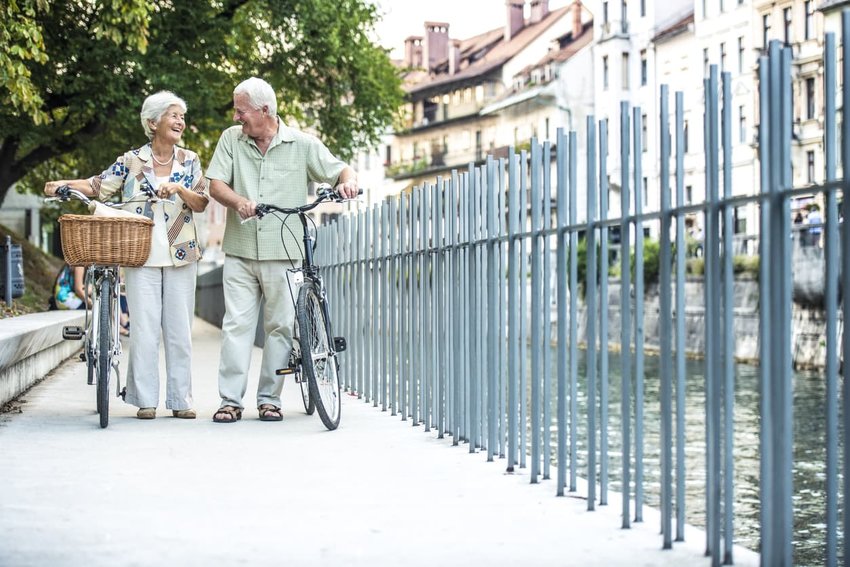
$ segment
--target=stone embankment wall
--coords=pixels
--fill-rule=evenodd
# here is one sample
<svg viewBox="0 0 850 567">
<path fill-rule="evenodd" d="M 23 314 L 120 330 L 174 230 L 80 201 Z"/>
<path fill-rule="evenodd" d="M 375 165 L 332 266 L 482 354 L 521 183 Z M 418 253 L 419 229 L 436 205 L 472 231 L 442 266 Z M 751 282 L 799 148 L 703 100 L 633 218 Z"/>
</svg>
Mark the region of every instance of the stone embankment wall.
<svg viewBox="0 0 850 567">
<path fill-rule="evenodd" d="M 823 309 L 794 303 L 792 307 L 792 355 L 795 365 L 800 368 L 825 366 L 825 314 Z M 759 298 L 758 281 L 739 278 L 734 282 L 735 308 L 734 331 L 736 339 L 736 359 L 743 362 L 757 362 L 759 355 Z M 685 345 L 689 356 L 700 357 L 704 356 L 705 337 L 704 286 L 702 278 L 687 278 L 685 285 Z M 646 349 L 652 351 L 659 350 L 660 324 L 660 299 L 658 285 L 652 285 L 645 288 L 644 307 L 644 332 Z M 620 349 L 620 281 L 611 279 L 609 283 L 608 294 L 609 318 L 609 348 Z M 581 342 L 586 342 L 587 308 L 580 299 L 579 336 Z M 839 342 L 843 326 L 843 317 L 839 309 L 838 318 Z M 672 317 L 675 326 L 675 286 L 671 289 L 674 312 Z M 553 337 L 557 337 L 557 330 L 553 330 Z"/>
</svg>

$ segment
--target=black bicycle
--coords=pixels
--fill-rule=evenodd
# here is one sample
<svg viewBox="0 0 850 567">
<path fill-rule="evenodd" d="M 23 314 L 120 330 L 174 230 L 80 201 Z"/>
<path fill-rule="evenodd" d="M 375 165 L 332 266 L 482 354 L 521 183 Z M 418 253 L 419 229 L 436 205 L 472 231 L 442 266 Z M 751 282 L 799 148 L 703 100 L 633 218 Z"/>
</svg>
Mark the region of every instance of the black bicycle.
<svg viewBox="0 0 850 567">
<path fill-rule="evenodd" d="M 296 319 L 295 336 L 287 368 L 276 370 L 276 375 L 293 375 L 300 388 L 306 413 L 311 416 L 316 408 L 324 425 L 330 430 L 336 429 L 340 423 L 341 407 L 341 395 L 340 366 L 338 354 L 347 348 L 344 337 L 333 337 L 326 292 L 319 266 L 315 264 L 313 255 L 317 242 L 310 229 L 313 220 L 306 213 L 325 202 L 345 202 L 329 186 L 323 185 L 317 189 L 317 199 L 313 202 L 296 208 L 284 208 L 269 204 L 256 204 L 256 218 L 260 219 L 268 214 L 282 214 L 281 235 L 288 229 L 286 222 L 290 215 L 298 215 L 302 227 L 304 248 L 302 266 L 290 270 L 296 277 L 300 274 L 303 278 L 296 301 L 292 292 L 292 277 L 287 280 L 295 303 Z"/>
</svg>

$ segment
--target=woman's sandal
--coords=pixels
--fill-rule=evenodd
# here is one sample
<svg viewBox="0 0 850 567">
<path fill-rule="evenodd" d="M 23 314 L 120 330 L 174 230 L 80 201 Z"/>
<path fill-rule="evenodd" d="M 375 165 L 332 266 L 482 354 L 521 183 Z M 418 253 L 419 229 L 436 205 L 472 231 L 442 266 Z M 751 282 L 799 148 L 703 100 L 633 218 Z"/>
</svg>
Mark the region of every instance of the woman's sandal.
<svg viewBox="0 0 850 567">
<path fill-rule="evenodd" d="M 223 406 L 217 410 L 213 417 L 213 421 L 217 423 L 232 423 L 241 419 L 242 415 L 242 409 L 234 406 Z M 228 417 L 218 417 L 221 415 L 225 415 Z"/>
<path fill-rule="evenodd" d="M 258 407 L 259 415 L 259 419 L 262 421 L 281 421 L 283 420 L 281 409 L 273 405 L 269 404 L 263 404 Z"/>
</svg>

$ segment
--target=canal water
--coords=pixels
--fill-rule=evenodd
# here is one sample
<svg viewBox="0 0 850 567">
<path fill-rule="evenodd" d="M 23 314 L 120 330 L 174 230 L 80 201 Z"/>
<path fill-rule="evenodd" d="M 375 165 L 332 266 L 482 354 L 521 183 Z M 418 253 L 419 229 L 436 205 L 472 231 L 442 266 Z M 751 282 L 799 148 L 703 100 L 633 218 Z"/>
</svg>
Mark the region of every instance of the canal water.
<svg viewBox="0 0 850 567">
<path fill-rule="evenodd" d="M 797 372 L 794 377 L 794 564 L 801 566 L 823 565 L 825 560 L 826 525 L 825 521 L 826 403 L 824 376 L 816 372 Z M 736 367 L 734 420 L 735 424 L 734 446 L 735 464 L 734 492 L 735 500 L 735 543 L 759 551 L 759 454 L 760 420 L 758 367 L 739 363 Z M 686 367 L 685 423 L 686 451 L 686 523 L 704 528 L 705 506 L 705 390 L 703 361 L 689 360 Z M 660 369 L 658 356 L 645 356 L 644 451 L 645 505 L 660 509 Z M 621 493 L 621 427 L 619 353 L 609 353 L 609 488 Z M 579 363 L 579 434 L 578 475 L 586 477 L 587 411 L 585 359 Z M 553 422 L 552 433 L 553 454 L 556 446 L 557 429 Z M 844 534 L 839 532 L 839 563 Z M 553 400 L 558 384 L 553 384 Z M 552 414 L 554 419 L 556 409 L 553 401 Z"/>
</svg>

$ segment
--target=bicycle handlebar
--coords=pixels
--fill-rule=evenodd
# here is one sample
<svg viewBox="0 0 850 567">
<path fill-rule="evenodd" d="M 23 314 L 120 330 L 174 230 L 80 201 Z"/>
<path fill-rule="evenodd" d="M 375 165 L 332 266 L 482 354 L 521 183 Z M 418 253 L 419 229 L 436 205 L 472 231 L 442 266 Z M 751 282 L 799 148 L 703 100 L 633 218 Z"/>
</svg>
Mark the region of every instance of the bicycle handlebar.
<svg viewBox="0 0 850 567">
<path fill-rule="evenodd" d="M 68 185 L 64 185 L 57 188 L 54 196 L 44 198 L 45 202 L 59 201 L 64 202 L 73 198 L 82 202 L 87 205 L 95 200 L 81 192 L 73 189 Z M 140 197 L 147 201 L 168 203 L 175 207 L 177 205 L 169 200 L 160 198 L 150 189 L 144 186 L 143 190 L 132 195 L 127 200 L 118 203 L 102 202 L 101 204 L 114 208 L 118 208 Z"/>
<path fill-rule="evenodd" d="M 336 193 L 329 185 L 322 185 L 317 192 L 317 199 L 311 203 L 306 204 L 298 207 L 290 208 L 280 207 L 276 205 L 267 203 L 258 203 L 255 208 L 256 215 L 243 220 L 242 223 L 252 220 L 258 220 L 272 212 L 279 212 L 285 214 L 297 214 L 306 213 L 321 204 L 330 201 L 341 203 L 353 200 L 343 198 Z M 358 190 L 358 195 L 362 195 L 363 191 L 362 188 Z"/>
</svg>

